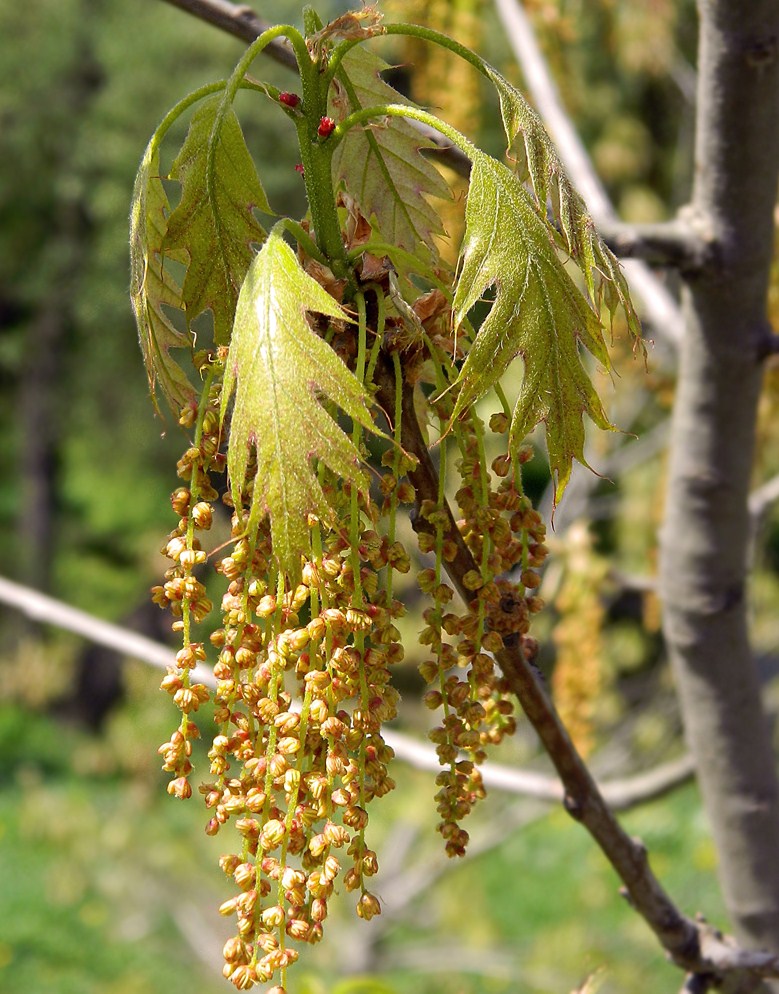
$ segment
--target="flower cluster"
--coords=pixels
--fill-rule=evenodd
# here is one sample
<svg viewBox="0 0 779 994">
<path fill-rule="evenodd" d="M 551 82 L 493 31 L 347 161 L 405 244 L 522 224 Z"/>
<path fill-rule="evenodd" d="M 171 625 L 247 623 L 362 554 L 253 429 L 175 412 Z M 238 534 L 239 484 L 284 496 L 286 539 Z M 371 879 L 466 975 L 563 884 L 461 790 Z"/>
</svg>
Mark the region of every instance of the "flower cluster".
<svg viewBox="0 0 779 994">
<path fill-rule="evenodd" d="M 424 701 L 431 710 L 443 709 L 443 720 L 430 734 L 443 768 L 437 779 L 437 806 L 441 819 L 439 826 L 448 856 L 464 855 L 469 835 L 459 824 L 485 794 L 478 766 L 486 757 L 486 746 L 498 743 L 515 729 L 514 701 L 493 657 L 508 645 L 520 645 L 527 658 L 535 658 L 537 644 L 529 634 L 529 617 L 544 606 L 535 592 L 541 580 L 536 570 L 547 556 L 544 524 L 518 488 L 518 474 L 510 474 L 511 462 L 506 456 L 497 457 L 492 468 L 499 482 L 496 490 L 486 470 L 479 424 L 473 415 L 468 423 L 459 426 L 458 438 L 462 454 L 456 466 L 462 483 L 455 496 L 463 517 L 455 524 L 476 566 L 463 575 L 462 584 L 471 595 L 460 614 L 450 608 L 455 591 L 441 579 L 442 565 L 458 557 L 458 537 L 446 533 L 448 514 L 440 503 L 424 502 L 419 512 L 430 526 L 419 541 L 422 549 L 436 554 L 436 566 L 419 573 L 419 585 L 434 603 L 424 614 L 426 626 L 419 639 L 435 655 L 421 664 L 420 671 L 430 687 Z M 507 430 L 505 415 L 495 415 L 490 425 L 499 434 Z M 517 582 L 504 578 L 515 570 L 520 570 Z"/>
<path fill-rule="evenodd" d="M 395 787 L 386 767 L 393 754 L 382 738 L 382 726 L 396 715 L 398 694 L 390 682 L 390 667 L 404 657 L 396 622 L 404 608 L 392 595 L 391 575 L 411 568 L 402 544 L 375 530 L 382 510 L 344 485 L 330 497 L 348 519 L 357 498 L 360 522 L 369 523 L 353 537 L 310 518 L 311 556 L 303 563 L 300 582 L 293 587 L 275 569 L 268 520 L 252 520 L 250 486 L 232 512 L 230 552 L 215 567 L 228 583 L 222 602 L 222 624 L 209 638 L 218 655 L 213 672 L 216 687 L 213 697 L 216 732 L 208 754 L 211 778 L 199 787 L 211 815 L 205 831 L 214 836 L 231 820 L 242 843 L 238 850 L 222 857 L 220 864 L 237 889 L 221 908 L 223 915 L 236 915 L 236 934 L 224 945 L 225 975 L 239 990 L 279 978 L 282 992 L 287 968 L 298 958 L 298 943 L 318 943 L 338 877 L 356 897 L 356 913 L 366 920 L 381 912 L 379 899 L 368 887 L 379 865 L 365 838 L 369 803 Z M 190 797 L 191 743 L 198 731 L 190 716 L 210 697 L 204 684 L 190 681 L 190 671 L 207 657 L 204 643 L 192 641 L 190 628 L 210 610 L 203 585 L 192 573 L 205 559 L 197 534 L 211 525 L 215 493 L 208 474 L 223 466 L 217 443 L 213 401 L 201 413 L 187 408 L 181 422 L 198 425 L 195 441 L 178 467 L 191 484 L 175 491 L 172 505 L 181 518 L 164 549 L 174 563 L 153 598 L 176 614 L 174 628 L 184 634 L 184 645 L 163 684 L 182 712 L 181 725 L 161 748 L 165 769 L 175 775 L 168 790 L 180 798 Z M 389 471 L 382 485 L 384 512 L 395 508 L 399 499 L 413 500 L 413 490 Z"/>
<path fill-rule="evenodd" d="M 416 461 L 402 450 L 399 428 L 384 454 L 374 496 L 360 493 L 319 466 L 319 479 L 334 516 L 326 522 L 311 514 L 298 577 L 279 573 L 269 519 L 258 510 L 253 497 L 256 468 L 250 455 L 244 489 L 223 494 L 222 503 L 230 509 L 230 538 L 214 567 L 225 583 L 219 628 L 198 642 L 193 630 L 212 610 L 200 572 L 209 557 L 201 545 L 216 516 L 215 474 L 222 474 L 226 463 L 220 447 L 218 363 L 205 362 L 206 387 L 200 404 L 185 407 L 179 421 L 195 435 L 177 468 L 184 482 L 171 496 L 178 521 L 163 550 L 172 563 L 153 599 L 171 610 L 183 645 L 162 685 L 182 713 L 179 727 L 160 749 L 175 797 L 191 797 L 192 743 L 199 733 L 192 715 L 211 699 L 215 729 L 208 753 L 210 776 L 199 788 L 209 812 L 206 833 L 214 837 L 230 822 L 238 842 L 219 862 L 235 889 L 219 910 L 235 919 L 235 933 L 224 946 L 224 974 L 239 990 L 270 982 L 276 994 L 284 994 L 287 968 L 297 960 L 301 945 L 319 942 L 337 884 L 355 895 L 357 915 L 368 920 L 382 911 L 371 884 L 379 863 L 366 838 L 370 802 L 394 788 L 387 768 L 393 754 L 382 737 L 382 726 L 396 716 L 398 694 L 389 675 L 404 654 L 396 622 L 405 609 L 394 595 L 393 575 L 410 571 L 410 558 L 394 531 L 401 504 L 415 504 L 420 551 L 433 554 L 433 566 L 419 571 L 418 584 L 429 601 L 419 642 L 430 651 L 420 669 L 429 686 L 424 702 L 444 715 L 431 735 L 442 765 L 436 799 L 447 854 L 463 855 L 469 836 L 460 823 L 485 793 L 479 769 L 488 748 L 515 730 L 514 702 L 494 657 L 512 644 L 534 656 L 529 617 L 541 608 L 538 568 L 546 557 L 544 526 L 520 488 L 518 469 L 503 455 L 486 467 L 482 424 L 474 414 L 456 424 L 459 521 L 453 520 L 441 481 L 438 500 L 418 499 L 413 484 Z M 191 673 L 215 653 L 212 680 L 196 682 Z M 433 407 L 442 426 L 451 413 L 451 401 L 444 396 Z M 445 480 L 448 443 L 440 446 L 440 479 Z M 508 424 L 503 414 L 491 420 L 493 432 L 504 433 Z M 453 572 L 462 603 L 444 573 Z"/>
<path fill-rule="evenodd" d="M 209 699 L 208 689 L 202 682 L 192 683 L 190 672 L 207 657 L 203 644 L 191 640 L 192 623 L 202 621 L 210 614 L 213 605 L 207 596 L 205 587 L 195 574 L 196 569 L 206 562 L 206 552 L 202 549 L 199 534 L 210 530 L 213 519 L 212 502 L 219 498 L 210 476 L 224 471 L 225 459 L 219 448 L 218 390 L 207 388 L 199 409 L 194 403 L 181 410 L 179 422 L 184 429 L 196 426 L 194 441 L 178 462 L 177 473 L 189 486 L 178 487 L 171 495 L 171 506 L 180 519 L 161 551 L 174 564 L 165 572 L 165 584 L 152 588 L 152 598 L 159 606 L 168 608 L 174 616 L 173 630 L 182 634 L 183 644 L 176 657 L 176 665 L 163 680 L 162 688 L 170 694 L 182 714 L 179 727 L 158 751 L 163 757 L 163 769 L 175 775 L 168 785 L 168 793 L 183 799 L 192 796 L 190 784 L 192 741 L 199 736 L 198 727 L 190 716 Z"/>
</svg>

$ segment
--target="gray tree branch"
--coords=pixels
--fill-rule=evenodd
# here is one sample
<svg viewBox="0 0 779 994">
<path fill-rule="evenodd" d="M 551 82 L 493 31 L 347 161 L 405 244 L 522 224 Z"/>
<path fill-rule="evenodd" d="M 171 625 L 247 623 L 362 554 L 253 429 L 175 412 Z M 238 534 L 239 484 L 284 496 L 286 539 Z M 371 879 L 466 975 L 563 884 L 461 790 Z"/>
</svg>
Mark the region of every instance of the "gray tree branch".
<svg viewBox="0 0 779 994">
<path fill-rule="evenodd" d="M 703 268 L 709 263 L 711 255 L 711 245 L 681 216 L 668 221 L 651 224 L 630 224 L 618 221 L 611 222 L 604 220 L 599 225 L 599 231 L 614 252 L 622 258 L 640 259 L 652 265 L 673 268 L 683 272 L 695 272 Z"/>
<path fill-rule="evenodd" d="M 703 923 L 684 916 L 676 907 L 651 870 L 645 846 L 625 833 L 571 740 L 534 667 L 525 658 L 520 644 L 508 645 L 496 656 L 511 690 L 518 699 L 560 777 L 564 791 L 563 803 L 568 813 L 588 830 L 623 882 L 626 897 L 651 928 L 671 959 L 688 973 L 711 976 L 713 987 L 727 983 L 728 994 L 747 994 L 755 989 L 755 977 L 779 977 L 779 958 L 766 953 L 759 971 L 751 959 L 746 967 L 739 956 L 747 954 L 726 937 L 717 939 Z M 416 417 L 412 388 L 404 383 L 402 408 L 401 445 L 419 461 L 409 474 L 419 504 L 426 499 L 438 500 L 437 477 Z M 453 584 L 468 604 L 472 596 L 462 578 L 477 567 L 456 526 L 451 510 L 444 504 L 449 522 L 445 529 L 448 538 L 459 545 L 456 557 L 445 565 Z M 377 400 L 385 410 L 392 410 L 395 390 L 394 375 L 390 361 L 382 355 L 376 369 Z M 418 531 L 428 530 L 430 524 L 418 514 L 412 524 Z"/>
<path fill-rule="evenodd" d="M 167 3 L 248 43 L 252 42 L 272 25 L 258 16 L 251 7 L 233 3 L 228 0 L 162 0 Z M 275 39 L 265 48 L 265 53 L 281 64 L 295 70 L 297 66 L 294 53 L 281 39 Z"/>
<path fill-rule="evenodd" d="M 686 325 L 674 411 L 666 515 L 661 537 L 660 595 L 664 603 L 664 631 L 677 683 L 688 741 L 695 758 L 703 798 L 719 854 L 719 874 L 728 910 L 742 943 L 779 950 L 779 798 L 774 757 L 761 705 L 758 675 L 749 643 L 746 588 L 750 534 L 749 484 L 753 466 L 757 401 L 761 383 L 761 343 L 766 323 L 766 297 L 773 246 L 773 216 L 779 167 L 779 6 L 772 0 L 756 0 L 746 5 L 733 0 L 701 0 L 697 115 L 693 204 L 699 227 L 709 232 L 717 265 L 687 278 L 684 299 Z"/>
<path fill-rule="evenodd" d="M 116 652 L 118 658 L 129 657 L 163 670 L 175 665 L 175 656 L 172 649 L 128 629 L 103 620 L 28 587 L 0 577 L 0 601 L 16 609 L 30 619 L 65 630 Z M 664 795 L 690 779 L 694 773 L 691 758 L 685 755 L 638 774 L 604 782 L 601 786 L 604 795 L 616 810 L 626 810 Z M 488 788 L 537 800 L 548 804 L 562 802 L 564 791 L 558 779 L 548 774 L 518 769 L 495 763 L 486 763 L 481 767 L 484 783 Z M 434 772 L 440 771 L 440 763 L 434 749 L 430 744 L 394 730 L 386 730 L 384 737 L 400 760 L 418 769 Z M 216 685 L 213 673 L 207 666 L 198 666 L 192 671 L 194 680 L 212 688 Z"/>
</svg>

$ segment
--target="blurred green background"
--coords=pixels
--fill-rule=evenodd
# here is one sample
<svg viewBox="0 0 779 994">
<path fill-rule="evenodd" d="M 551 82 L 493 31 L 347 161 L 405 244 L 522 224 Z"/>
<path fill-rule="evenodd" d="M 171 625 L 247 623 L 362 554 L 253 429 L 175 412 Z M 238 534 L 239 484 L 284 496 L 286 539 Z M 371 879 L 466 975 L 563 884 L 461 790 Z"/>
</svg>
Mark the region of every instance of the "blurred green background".
<svg viewBox="0 0 779 994">
<path fill-rule="evenodd" d="M 168 497 L 183 439 L 176 425 L 153 417 L 128 299 L 127 217 L 134 174 L 148 138 L 168 107 L 192 88 L 227 74 L 241 53 L 240 43 L 160 2 L 130 4 L 121 0 L 0 0 L 0 573 L 162 641 L 167 637 L 165 617 L 148 603 L 147 592 L 165 566 L 157 551 L 172 523 Z M 222 943 L 229 930 L 215 909 L 230 893 L 217 865 L 220 843 L 205 836 L 203 807 L 169 800 L 155 751 L 176 722 L 155 672 L 139 663 L 125 663 L 68 635 L 37 627 L 0 605 L 0 992 L 40 994 L 204 994 L 229 989 L 220 976 Z M 604 991 L 663 993 L 680 982 L 642 922 L 617 895 L 617 879 L 581 829 L 535 802 L 493 794 L 470 822 L 475 852 L 459 864 L 446 864 L 434 833 L 433 776 L 398 766 L 398 790 L 378 803 L 371 824 L 383 871 L 377 888 L 387 912 L 368 926 L 342 910 L 329 922 L 324 943 L 305 954 L 293 983 L 298 994 L 562 992 L 575 988 L 597 970 Z M 694 23 L 692 2 L 647 4 L 535 0 L 527 5 L 566 98 L 615 201 L 628 219 L 655 220 L 669 215 L 684 197 L 688 175 Z M 651 574 L 663 460 L 659 450 L 586 494 L 585 593 L 574 585 L 572 616 L 596 638 L 588 666 L 598 668 L 591 726 L 595 768 L 605 776 L 627 774 L 680 752 L 679 723 L 657 633 L 657 609 L 650 594 L 620 582 L 617 572 Z M 693 785 L 627 814 L 626 826 L 648 843 L 655 869 L 681 907 L 725 924 L 714 878 L 715 857 Z M 241 104 L 242 122 L 271 202 L 281 211 L 302 214 L 301 187 L 285 118 L 254 96 Z M 476 44 L 514 79 L 520 79 L 489 3 L 411 0 L 386 5 Z M 628 362 L 612 402 L 626 427 L 643 434 L 664 429 L 674 375 L 658 364 L 648 376 Z M 544 669 L 552 676 L 569 641 L 556 634 L 566 579 L 583 575 L 563 527 L 559 530 L 557 564 L 544 582 L 550 609 L 540 621 Z M 779 529 L 769 521 L 756 580 L 756 635 L 769 663 L 779 638 L 769 607 L 775 600 Z M 499 152 L 499 128 L 494 105 L 481 92 L 461 127 Z M 766 473 L 779 470 L 774 373 L 766 399 L 760 466 Z M 428 70 L 423 100 L 456 118 L 464 90 Z M 547 769 L 527 728 L 497 759 Z M 267 20 L 300 22 L 296 2 L 256 5 Z M 425 719 L 411 703 L 402 714 L 402 727 L 422 737 Z M 285 87 L 292 77 L 264 61 L 253 72 Z M 415 687 L 413 647 L 399 679 L 411 700 Z M 406 78 L 409 51 L 387 52 Z M 347 8 L 333 2 L 317 5 L 324 17 Z M 542 467 L 532 485 L 540 496 L 547 482 Z"/>
</svg>

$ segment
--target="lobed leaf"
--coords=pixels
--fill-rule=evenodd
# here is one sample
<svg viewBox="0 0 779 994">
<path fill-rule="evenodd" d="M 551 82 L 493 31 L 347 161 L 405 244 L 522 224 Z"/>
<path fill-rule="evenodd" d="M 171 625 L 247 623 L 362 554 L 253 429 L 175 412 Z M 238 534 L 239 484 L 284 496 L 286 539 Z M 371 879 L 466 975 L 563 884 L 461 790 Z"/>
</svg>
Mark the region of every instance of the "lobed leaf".
<svg viewBox="0 0 779 994">
<path fill-rule="evenodd" d="M 250 449 L 255 450 L 257 462 L 252 511 L 270 515 L 273 548 L 280 567 L 294 583 L 301 573 L 301 555 L 309 546 L 308 513 L 313 513 L 332 524 L 333 516 L 311 460 L 320 459 L 336 476 L 363 490 L 369 483 L 359 466 L 360 456 L 356 446 L 321 405 L 318 397 L 326 396 L 363 427 L 376 432 L 369 411 L 370 397 L 360 382 L 309 324 L 305 312 L 315 312 L 343 320 L 348 317 L 334 299 L 302 269 L 291 249 L 275 228 L 252 263 L 240 292 L 224 377 L 222 415 L 235 392 L 228 448 L 228 470 L 234 491 L 245 487 Z"/>
<path fill-rule="evenodd" d="M 130 224 L 131 300 L 138 328 L 140 343 L 153 401 L 157 410 L 156 390 L 158 386 L 175 413 L 186 403 L 194 399 L 196 392 L 180 365 L 171 356 L 170 349 L 191 346 L 190 336 L 176 329 L 164 312 L 164 306 L 183 309 L 181 290 L 163 264 L 163 244 L 170 207 L 159 172 L 159 153 L 156 142 L 152 141 L 147 148 L 136 178 L 132 200 Z"/>
<path fill-rule="evenodd" d="M 164 245 L 167 253 L 185 253 L 189 261 L 182 289 L 182 299 L 190 322 L 206 309 L 212 310 L 215 345 L 228 342 L 240 289 L 254 254 L 253 246 L 264 242 L 266 233 L 253 214 L 253 208 L 272 213 L 235 113 L 220 94 L 205 101 L 193 116 L 186 139 L 171 169 L 170 177 L 182 183 L 181 199 L 168 221 Z"/>
<path fill-rule="evenodd" d="M 433 237 L 444 232 L 439 213 L 429 201 L 429 197 L 448 199 L 452 196 L 448 186 L 436 169 L 422 154 L 422 149 L 435 147 L 433 143 L 425 140 L 409 122 L 395 118 L 389 127 L 381 125 L 351 128 L 337 148 L 333 157 L 333 177 L 336 184 L 342 181 L 350 194 L 358 203 L 362 212 L 376 227 L 381 239 L 410 252 L 423 261 L 437 258 Z M 380 73 L 390 67 L 386 62 L 362 46 L 356 46 L 347 53 L 335 81 L 335 92 L 331 100 L 331 113 L 339 121 L 358 109 L 390 103 L 409 103 L 380 77 Z"/>
<path fill-rule="evenodd" d="M 550 465 L 556 481 L 555 500 L 560 498 L 570 477 L 573 459 L 583 462 L 585 412 L 602 429 L 612 428 L 580 358 L 580 343 L 608 370 L 610 363 L 599 317 L 590 307 L 561 262 L 545 226 L 520 180 L 507 168 L 483 152 L 474 153 L 459 274 L 453 305 L 455 327 L 459 327 L 486 289 L 495 287 L 495 300 L 467 356 L 455 385 L 460 386 L 452 418 L 457 417 L 496 383 L 517 355 L 524 363 L 524 375 L 512 419 L 509 438 L 510 450 L 515 452 L 529 432 L 541 421 L 545 426 Z"/>
<path fill-rule="evenodd" d="M 564 247 L 582 271 L 590 299 L 595 307 L 604 302 L 612 314 L 618 306 L 624 311 L 629 333 L 638 341 L 640 337 L 640 325 L 631 301 L 628 286 L 617 259 L 598 235 L 582 197 L 570 183 L 555 148 L 540 119 L 524 98 L 499 72 L 485 64 L 485 70 L 498 91 L 509 156 L 516 156 L 516 171 L 521 179 L 528 179 L 535 195 L 536 207 L 540 215 L 546 219 L 549 200 L 561 234 Z"/>
</svg>

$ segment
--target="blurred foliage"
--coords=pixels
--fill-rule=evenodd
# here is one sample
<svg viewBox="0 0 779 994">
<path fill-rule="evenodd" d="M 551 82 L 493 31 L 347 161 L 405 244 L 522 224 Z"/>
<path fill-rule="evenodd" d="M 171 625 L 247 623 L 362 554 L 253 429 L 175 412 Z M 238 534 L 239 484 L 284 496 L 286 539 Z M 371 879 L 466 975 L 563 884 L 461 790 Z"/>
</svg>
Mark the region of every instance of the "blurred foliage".
<svg viewBox="0 0 779 994">
<path fill-rule="evenodd" d="M 672 214 L 687 194 L 691 164 L 689 153 L 694 110 L 694 63 L 697 25 L 694 0 L 653 0 L 649 2 L 602 0 L 528 0 L 525 5 L 531 16 L 565 102 L 621 215 L 628 221 L 651 221 Z"/>
<path fill-rule="evenodd" d="M 172 520 L 168 499 L 180 444 L 177 428 L 153 418 L 128 300 L 127 213 L 135 170 L 149 135 L 175 98 L 231 70 L 241 44 L 161 3 L 138 5 L 115 0 L 0 1 L 0 36 L 7 39 L 0 64 L 0 460 L 1 573 L 21 579 L 29 552 L 22 540 L 26 504 L 24 408 L 40 321 L 53 311 L 65 320 L 49 402 L 56 453 L 50 480 L 54 525 L 49 556 L 52 592 L 95 614 L 119 619 L 137 606 L 164 566 L 155 553 Z M 214 867 L 218 853 L 203 833 L 204 811 L 197 801 L 179 806 L 165 795 L 154 749 L 166 737 L 171 717 L 153 674 L 140 667 L 125 668 L 126 699 L 97 738 L 57 721 L 57 701 L 72 679 L 77 648 L 72 637 L 36 641 L 27 635 L 2 642 L 0 705 L 0 990 L 41 991 L 47 994 L 161 994 L 182 989 L 197 994 L 227 989 L 214 968 L 221 946 Z M 541 818 L 530 805 L 527 825 L 494 850 L 450 869 L 385 933 L 374 954 L 378 978 L 344 978 L 337 937 L 321 945 L 298 994 L 495 994 L 570 990 L 601 964 L 608 965 L 601 992 L 664 992 L 679 982 L 641 921 L 616 898 L 616 880 L 583 831 L 559 813 Z M 567 502 L 578 500 L 593 548 L 593 585 L 566 573 L 565 504 L 558 514 L 561 557 L 545 582 L 543 669 L 552 675 L 557 659 L 551 634 L 565 608 L 563 593 L 575 580 L 582 612 L 571 619 L 573 630 L 595 618 L 590 679 L 600 695 L 585 733 L 593 739 L 595 767 L 607 771 L 649 766 L 679 748 L 678 720 L 657 626 L 657 603 L 650 590 L 665 471 L 663 444 L 674 384 L 673 364 L 660 346 L 650 357 L 650 372 L 632 359 L 616 337 L 618 381 L 601 383 L 611 420 L 633 434 L 594 442 L 590 462 L 610 480 L 576 474 Z M 620 211 L 632 221 L 667 217 L 685 200 L 692 157 L 694 0 L 525 0 L 568 106 Z M 625 823 L 649 845 L 655 867 L 681 907 L 725 924 L 714 881 L 714 854 L 693 788 L 630 814 Z M 461 71 L 430 64 L 411 82 L 416 96 L 497 151 L 500 138 L 496 109 Z M 252 95 L 254 105 L 243 126 L 271 203 L 286 211 L 301 210 L 302 185 L 284 151 L 287 122 Z M 418 831 L 411 852 L 420 870 L 440 858 L 433 830 L 432 777 L 400 769 L 400 789 L 382 805 L 382 843 L 389 854 L 409 819 Z M 763 523 L 755 548 L 754 637 L 766 675 L 776 674 L 779 516 L 772 511 Z M 394 16 L 435 13 L 443 30 L 462 31 L 521 86 L 491 3 L 387 2 Z M 760 412 L 757 483 L 779 472 L 779 366 L 770 366 Z M 503 761 L 535 762 L 535 740 L 524 724 Z M 275 0 L 258 8 L 266 18 L 300 23 L 298 0 Z M 473 835 L 509 816 L 514 806 L 494 796 Z M 541 459 L 531 462 L 533 498 L 549 487 Z M 427 716 L 409 704 L 403 721 L 421 731 Z M 390 57 L 410 75 L 414 52 L 396 50 Z M 779 265 L 770 301 L 774 327 L 779 323 Z M 283 86 L 284 71 L 264 62 L 261 74 Z M 398 682 L 415 688 L 414 653 Z M 361 926 L 343 920 L 341 934 L 348 945 Z M 0 632 L 13 635 L 17 620 L 3 611 Z M 349 4 L 316 4 L 325 17 Z"/>
<path fill-rule="evenodd" d="M 19 523 L 25 513 L 25 483 L 13 469 L 23 463 L 24 421 L 19 416 L 25 384 L 25 362 L 38 361 L 26 352 L 42 311 L 50 304 L 67 311 L 66 339 L 56 377 L 57 454 L 52 485 L 56 518 L 52 586 L 70 601 L 101 615 L 116 616 L 135 606 L 158 571 L 153 552 L 168 527 L 168 494 L 180 443 L 177 437 L 159 437 L 171 426 L 153 418 L 128 298 L 127 213 L 135 172 L 148 137 L 172 102 L 201 83 L 229 73 L 241 44 L 161 3 L 140 10 L 119 0 L 38 0 L 28 5 L 0 4 L 0 35 L 16 40 L 5 47 L 0 66 L 0 117 L 4 154 L 0 163 L 0 318 L 0 460 L 9 469 L 0 476 L 0 530 L 5 574 L 24 576 L 25 551 L 19 544 Z M 286 122 L 257 99 L 246 137 L 258 156 L 267 148 L 283 148 Z M 292 162 L 278 156 L 263 179 L 272 202 L 302 201 L 301 185 Z M 280 18 L 299 18 L 299 5 L 290 1 L 273 4 Z M 78 261 L 63 283 L 63 257 Z M 266 75 L 281 81 L 281 70 L 270 64 Z M 75 233 L 69 219 L 74 212 L 81 218 Z"/>
</svg>

